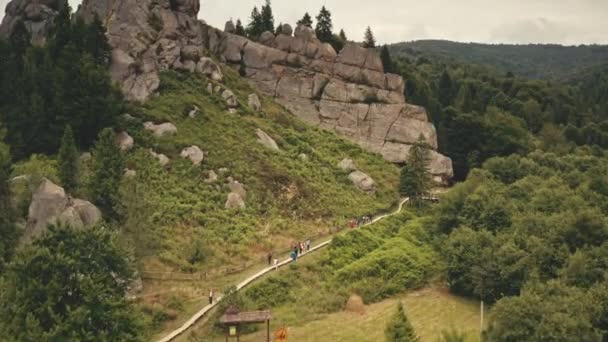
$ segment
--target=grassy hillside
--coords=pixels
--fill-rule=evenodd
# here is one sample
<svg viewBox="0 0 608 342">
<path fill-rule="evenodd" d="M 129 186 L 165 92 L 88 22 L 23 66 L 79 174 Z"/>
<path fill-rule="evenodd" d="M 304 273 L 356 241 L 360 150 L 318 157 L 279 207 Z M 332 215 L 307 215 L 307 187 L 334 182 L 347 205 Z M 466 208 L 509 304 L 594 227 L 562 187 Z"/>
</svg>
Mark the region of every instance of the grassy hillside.
<svg viewBox="0 0 608 342">
<path fill-rule="evenodd" d="M 517 75 L 533 78 L 548 79 L 560 79 L 572 75 L 578 69 L 589 67 L 600 63 L 608 59 L 608 46 L 570 46 L 531 44 L 523 45 L 463 43 L 440 40 L 421 40 L 395 44 L 391 46 L 391 51 L 394 55 L 405 56 L 439 56 L 455 58 L 468 63 L 481 64 L 491 66 L 504 73 L 511 72 Z"/>
</svg>

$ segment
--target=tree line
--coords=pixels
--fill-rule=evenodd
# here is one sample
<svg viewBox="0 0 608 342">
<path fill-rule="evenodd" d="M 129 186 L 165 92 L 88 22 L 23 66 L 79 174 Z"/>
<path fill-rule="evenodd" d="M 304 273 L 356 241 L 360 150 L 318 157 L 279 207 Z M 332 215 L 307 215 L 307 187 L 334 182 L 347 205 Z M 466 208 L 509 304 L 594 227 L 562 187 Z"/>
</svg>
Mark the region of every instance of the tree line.
<svg viewBox="0 0 608 342">
<path fill-rule="evenodd" d="M 252 10 L 248 24 L 244 27 L 241 20 L 237 19 L 235 26 L 235 34 L 247 37 L 252 40 L 256 40 L 266 31 L 279 34 L 282 24 L 275 25 L 275 21 L 270 0 L 266 0 L 264 5 L 259 10 L 256 5 Z M 341 50 L 348 39 L 343 29 L 336 33 L 334 30 L 331 12 L 323 5 L 319 13 L 315 18 L 317 22 L 314 28 L 317 37 L 321 42 L 328 43 L 338 52 Z M 363 43 L 363 46 L 367 48 L 376 48 L 376 40 L 370 27 L 368 26 L 365 31 Z M 307 11 L 302 18 L 295 24 L 312 28 L 314 23 L 310 14 Z"/>
</svg>

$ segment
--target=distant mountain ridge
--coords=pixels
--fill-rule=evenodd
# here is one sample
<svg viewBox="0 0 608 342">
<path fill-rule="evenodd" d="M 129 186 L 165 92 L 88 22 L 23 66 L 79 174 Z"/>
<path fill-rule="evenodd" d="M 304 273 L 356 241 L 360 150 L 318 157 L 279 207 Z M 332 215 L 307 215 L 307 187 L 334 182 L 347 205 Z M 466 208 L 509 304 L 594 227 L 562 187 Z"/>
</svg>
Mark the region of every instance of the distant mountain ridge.
<svg viewBox="0 0 608 342">
<path fill-rule="evenodd" d="M 493 67 L 502 72 L 510 72 L 525 77 L 541 79 L 563 79 L 571 76 L 580 69 L 590 67 L 608 61 L 608 45 L 593 45 L 565 46 L 553 44 L 536 44 L 520 45 L 498 44 L 464 43 L 442 40 L 420 40 L 416 41 L 399 43 L 390 45 L 391 52 L 396 56 L 414 57 L 429 56 L 440 56 L 457 59 L 470 63 L 487 65 Z"/>
</svg>

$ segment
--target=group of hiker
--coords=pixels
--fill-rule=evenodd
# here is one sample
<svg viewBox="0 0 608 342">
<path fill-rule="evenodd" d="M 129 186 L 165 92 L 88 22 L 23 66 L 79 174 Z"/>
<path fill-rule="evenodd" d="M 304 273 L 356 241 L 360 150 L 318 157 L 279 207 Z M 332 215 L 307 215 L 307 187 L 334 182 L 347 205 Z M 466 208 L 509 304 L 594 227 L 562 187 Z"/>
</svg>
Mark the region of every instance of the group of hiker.
<svg viewBox="0 0 608 342">
<path fill-rule="evenodd" d="M 352 229 L 368 224 L 372 223 L 373 218 L 371 214 L 367 214 L 363 216 L 358 218 L 354 218 L 349 221 L 349 227 Z"/>
</svg>

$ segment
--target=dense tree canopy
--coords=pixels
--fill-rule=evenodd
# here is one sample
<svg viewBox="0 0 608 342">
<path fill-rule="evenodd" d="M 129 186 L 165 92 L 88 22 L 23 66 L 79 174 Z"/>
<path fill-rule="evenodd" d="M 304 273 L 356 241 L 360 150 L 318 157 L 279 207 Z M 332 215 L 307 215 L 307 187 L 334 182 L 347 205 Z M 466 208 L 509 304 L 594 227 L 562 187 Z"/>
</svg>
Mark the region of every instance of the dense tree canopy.
<svg viewBox="0 0 608 342">
<path fill-rule="evenodd" d="M 139 341 L 142 332 L 139 319 L 125 298 L 127 288 L 132 278 L 132 270 L 125 258 L 125 253 L 119 246 L 115 235 L 103 228 L 96 228 L 76 231 L 69 228 L 51 228 L 48 234 L 22 250 L 18 254 L 8 266 L 6 272 L 0 281 L 0 300 L 3 304 L 0 308 L 0 331 L 3 337 L 13 341 L 65 341 L 69 340 L 88 341 Z"/>
<path fill-rule="evenodd" d="M 101 129 L 112 125 L 123 107 L 122 96 L 119 90 L 113 86 L 107 71 L 107 66 L 110 60 L 110 49 L 105 35 L 105 31 L 99 20 L 94 20 L 91 25 L 86 25 L 81 21 L 72 22 L 67 6 L 56 19 L 56 29 L 45 47 L 29 47 L 29 37 L 19 23 L 9 42 L 0 42 L 0 118 L 8 128 L 7 142 L 13 147 L 15 157 L 20 159 L 34 153 L 53 153 L 57 151 L 64 127 L 68 124 L 72 126 L 77 144 L 82 147 L 90 147 L 94 138 Z"/>
</svg>

